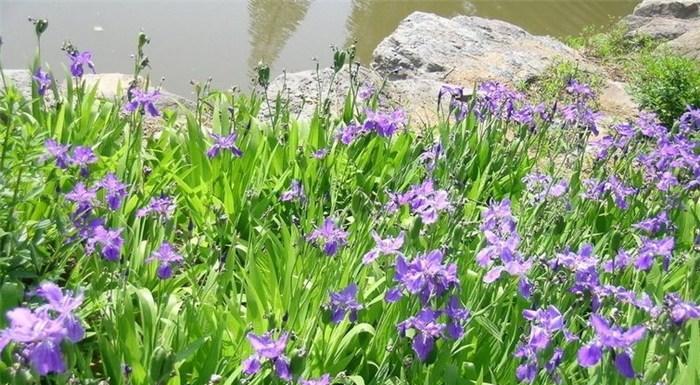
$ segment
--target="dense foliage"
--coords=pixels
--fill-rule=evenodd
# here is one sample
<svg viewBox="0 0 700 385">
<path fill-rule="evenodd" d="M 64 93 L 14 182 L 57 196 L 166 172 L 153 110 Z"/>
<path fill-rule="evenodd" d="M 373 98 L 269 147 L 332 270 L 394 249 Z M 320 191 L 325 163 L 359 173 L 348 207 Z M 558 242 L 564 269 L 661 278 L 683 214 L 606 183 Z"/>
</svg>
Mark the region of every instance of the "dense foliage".
<svg viewBox="0 0 700 385">
<path fill-rule="evenodd" d="M 356 85 L 352 50 L 335 52 L 335 75 L 349 76 L 351 85 L 340 117 L 328 114 L 330 103 L 322 103 L 308 123 L 294 121 L 284 99 L 268 100 L 265 93 L 246 95 L 197 88 L 196 108 L 159 111 L 159 92 L 135 81 L 120 99 L 102 100 L 83 81 L 84 72 L 94 67 L 90 53 L 67 47 L 70 73 L 64 95 L 36 60 L 31 99 L 7 83 L 0 92 L 2 156 L 0 160 L 0 249 L 0 382 L 11 384 L 256 384 L 289 382 L 303 384 L 549 384 L 694 384 L 700 379 L 700 352 L 698 259 L 700 110 L 689 109 L 672 127 L 663 126 L 652 113 L 603 129 L 591 106 L 594 90 L 576 81 L 568 82 L 555 103 L 530 105 L 523 95 L 493 81 L 480 84 L 473 95 L 456 86 L 443 86 L 437 103 L 441 121 L 423 130 L 410 126 L 403 111 L 378 109 L 381 85 Z M 142 75 L 148 61 L 142 51 L 148 39 L 140 36 L 134 76 Z M 266 89 L 270 70 L 260 66 L 258 83 Z M 145 126 L 159 126 L 153 135 L 144 134 Z"/>
</svg>

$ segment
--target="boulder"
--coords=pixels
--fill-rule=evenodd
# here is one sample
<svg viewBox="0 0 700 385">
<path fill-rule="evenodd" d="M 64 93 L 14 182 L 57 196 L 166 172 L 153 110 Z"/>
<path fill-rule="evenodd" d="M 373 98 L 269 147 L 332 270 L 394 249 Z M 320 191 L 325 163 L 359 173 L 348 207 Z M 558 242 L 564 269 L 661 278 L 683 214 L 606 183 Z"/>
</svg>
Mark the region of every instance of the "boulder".
<svg viewBox="0 0 700 385">
<path fill-rule="evenodd" d="M 8 84 L 13 84 L 22 94 L 27 99 L 31 98 L 32 84 L 33 79 L 31 74 L 29 70 L 19 69 L 10 69 L 6 70 L 3 70 L 3 75 L 5 80 Z"/>
<path fill-rule="evenodd" d="M 642 35 L 649 36 L 655 39 L 666 40 L 672 40 L 692 30 L 700 28 L 700 19 L 680 19 L 664 17 L 646 17 L 631 15 L 624 18 L 623 21 L 629 30 L 628 35 Z"/>
<path fill-rule="evenodd" d="M 421 120 L 431 120 L 440 86 L 449 83 L 471 88 L 476 82 L 486 80 L 497 80 L 513 85 L 536 77 L 558 60 L 581 62 L 581 57 L 572 49 L 550 37 L 532 35 L 517 26 L 501 21 L 476 17 L 458 16 L 450 19 L 427 13 L 415 12 L 402 21 L 396 30 L 379 44 L 373 54 L 372 68 L 388 79 L 387 92 L 390 98 L 402 105 L 416 118 L 416 112 Z"/>
<path fill-rule="evenodd" d="M 677 53 L 696 60 L 700 62 L 700 23 L 698 23 L 698 27 L 685 33 L 677 38 L 662 45 L 662 47 L 668 48 L 672 52 Z"/>
<path fill-rule="evenodd" d="M 687 19 L 700 17 L 700 0 L 645 0 L 636 6 L 633 12 L 633 15 L 643 17 L 661 17 Z"/>
</svg>

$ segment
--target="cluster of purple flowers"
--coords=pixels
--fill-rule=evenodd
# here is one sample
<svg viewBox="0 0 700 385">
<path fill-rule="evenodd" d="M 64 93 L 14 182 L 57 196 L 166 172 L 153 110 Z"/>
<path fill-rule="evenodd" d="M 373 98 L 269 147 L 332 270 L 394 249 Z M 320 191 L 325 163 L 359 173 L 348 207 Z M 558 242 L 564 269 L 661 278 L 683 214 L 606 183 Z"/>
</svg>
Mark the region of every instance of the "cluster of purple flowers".
<svg viewBox="0 0 700 385">
<path fill-rule="evenodd" d="M 385 209 L 390 213 L 396 212 L 400 206 L 407 205 L 412 213 L 419 216 L 424 224 L 431 224 L 436 222 L 440 212 L 453 210 L 446 190 L 435 189 L 432 180 L 428 179 L 422 183 L 410 187 L 408 191 L 403 194 L 389 193 L 390 201 Z"/>
<path fill-rule="evenodd" d="M 431 172 L 433 171 L 439 158 L 443 156 L 443 147 L 441 143 L 435 143 L 421 154 L 418 159 L 423 163 L 428 171 Z"/>
<path fill-rule="evenodd" d="M 371 131 L 363 125 L 358 124 L 354 122 L 351 122 L 341 129 L 338 135 L 338 139 L 345 145 L 350 145 L 359 138 L 369 133 Z"/>
<path fill-rule="evenodd" d="M 374 231 L 371 232 L 376 245 L 363 256 L 363 263 L 366 265 L 373 262 L 382 255 L 403 255 L 400 251 L 404 243 L 405 233 L 401 232 L 397 237 L 390 237 L 383 239 Z"/>
<path fill-rule="evenodd" d="M 288 338 L 288 333 L 284 332 L 276 339 L 274 339 L 271 332 L 267 332 L 259 336 L 252 333 L 247 333 L 247 338 L 254 350 L 253 354 L 243 362 L 243 374 L 250 376 L 259 372 L 266 361 L 271 363 L 277 376 L 284 381 L 290 381 L 292 377 L 290 369 L 290 360 L 285 354 Z"/>
<path fill-rule="evenodd" d="M 46 92 L 51 86 L 53 83 L 53 79 L 50 74 L 44 71 L 39 67 L 33 76 L 33 80 L 37 82 L 37 91 L 40 96 L 44 96 Z"/>
<path fill-rule="evenodd" d="M 523 183 L 525 183 L 528 193 L 532 195 L 532 199 L 533 203 L 538 203 L 543 202 L 548 199 L 555 199 L 561 197 L 567 193 L 569 188 L 569 182 L 565 179 L 561 179 L 555 182 L 551 176 L 540 173 L 530 173 L 523 178 Z"/>
<path fill-rule="evenodd" d="M 166 219 L 172 218 L 176 208 L 176 204 L 173 198 L 168 196 L 162 196 L 158 197 L 153 197 L 148 205 L 138 210 L 136 215 L 138 218 L 145 217 L 149 215 L 154 215 Z"/>
<path fill-rule="evenodd" d="M 157 272 L 157 276 L 162 280 L 172 277 L 174 267 L 183 263 L 184 259 L 177 251 L 175 247 L 169 243 L 165 242 L 158 249 L 153 252 L 149 258 L 147 258 L 146 263 L 156 262 L 158 263 Z"/>
<path fill-rule="evenodd" d="M 352 283 L 345 288 L 337 292 L 331 292 L 328 305 L 331 315 L 331 322 L 336 324 L 341 322 L 349 312 L 349 320 L 354 323 L 357 319 L 357 313 L 363 306 L 357 301 L 358 291 L 358 287 L 356 284 Z"/>
<path fill-rule="evenodd" d="M 280 197 L 280 201 L 285 202 L 293 201 L 297 201 L 304 202 L 306 198 L 304 190 L 302 183 L 298 180 L 292 180 L 290 188 L 282 193 Z"/>
<path fill-rule="evenodd" d="M 138 111 L 152 117 L 156 117 L 160 116 L 160 112 L 156 106 L 161 94 L 159 90 L 145 91 L 135 87 L 129 89 L 127 102 L 123 105 L 123 110 L 128 113 L 132 113 Z"/>
<path fill-rule="evenodd" d="M 362 128 L 368 132 L 373 132 L 382 137 L 391 137 L 395 132 L 404 127 L 405 127 L 407 118 L 404 110 L 400 109 L 397 109 L 391 112 L 384 112 L 368 110 L 365 111 L 366 117 Z"/>
<path fill-rule="evenodd" d="M 423 304 L 428 303 L 432 298 L 441 296 L 459 285 L 459 280 L 457 276 L 457 268 L 456 264 L 442 264 L 444 253 L 440 250 L 434 250 L 418 256 L 411 261 L 407 261 L 403 255 L 399 255 L 396 259 L 395 270 L 396 268 L 395 279 L 397 285 L 386 293 L 385 299 L 390 302 L 396 302 L 407 293 L 413 295 L 417 295 Z"/>
<path fill-rule="evenodd" d="M 588 130 L 594 135 L 598 135 L 599 131 L 598 126 L 601 114 L 597 112 L 591 107 L 590 102 L 595 99 L 595 94 L 590 87 L 577 81 L 573 78 L 566 88 L 567 93 L 573 98 L 573 102 L 563 107 L 560 112 L 565 127 L 574 128 L 582 128 Z"/>
<path fill-rule="evenodd" d="M 511 211 L 510 202 L 508 199 L 498 202 L 493 202 L 483 211 L 481 228 L 486 240 L 486 246 L 477 253 L 476 260 L 479 265 L 485 268 L 490 268 L 483 278 L 484 282 L 491 283 L 499 279 L 504 271 L 513 276 L 520 277 L 519 292 L 524 298 L 530 298 L 532 287 L 527 278 L 527 274 L 532 266 L 532 262 L 521 255 L 517 249 L 520 242 L 520 237 L 516 229 L 516 220 Z"/>
<path fill-rule="evenodd" d="M 69 58 L 71 61 L 70 67 L 70 71 L 73 76 L 77 78 L 81 78 L 84 73 L 84 66 L 87 65 L 95 74 L 95 68 L 94 64 L 92 60 L 92 53 L 88 51 L 80 52 L 76 51 L 72 51 L 68 53 Z"/>
<path fill-rule="evenodd" d="M 700 187 L 700 155 L 696 152 L 700 146 L 698 142 L 681 133 L 675 135 L 665 134 L 663 136 L 657 135 L 657 140 L 652 150 L 639 156 L 637 160 L 642 168 L 646 181 L 655 184 L 658 189 L 665 192 L 669 191 L 672 187 L 681 185 L 689 191 Z"/>
<path fill-rule="evenodd" d="M 47 302 L 35 309 L 24 307 L 16 308 L 7 312 L 6 316 L 9 322 L 8 327 L 0 331 L 0 352 L 11 342 L 17 343 L 21 350 L 21 354 L 27 359 L 38 374 L 43 375 L 51 373 L 63 373 L 67 369 L 60 346 L 65 342 L 76 343 L 84 338 L 84 330 L 75 312 L 83 302 L 83 295 L 79 293 L 64 292 L 61 288 L 50 282 L 41 283 L 35 294 Z"/>
<path fill-rule="evenodd" d="M 632 350 L 635 344 L 645 337 L 647 330 L 645 326 L 637 325 L 625 330 L 610 323 L 598 314 L 592 314 L 590 318 L 589 323 L 595 333 L 595 337 L 588 343 L 580 348 L 578 352 L 578 361 L 581 366 L 586 367 L 591 367 L 597 365 L 601 360 L 605 351 L 609 350 L 614 352 L 614 364 L 619 373 L 628 378 L 635 378 L 635 372 L 631 362 Z"/>
<path fill-rule="evenodd" d="M 338 252 L 339 248 L 347 244 L 348 233 L 337 226 L 336 222 L 331 218 L 326 218 L 321 226 L 312 231 L 307 237 L 307 241 L 312 242 L 321 247 L 322 247 L 324 253 L 328 256 L 333 256 Z"/>
<path fill-rule="evenodd" d="M 50 139 L 45 142 L 45 148 L 48 156 L 53 157 L 55 160 L 57 167 L 65 169 L 71 166 L 79 167 L 81 176 L 86 177 L 88 176 L 89 172 L 88 166 L 97 162 L 98 158 L 91 148 L 83 146 L 76 146 L 70 154 L 71 146 L 61 144 L 51 139 Z"/>
<path fill-rule="evenodd" d="M 544 368 L 547 374 L 554 378 L 555 382 L 560 381 L 556 370 L 564 358 L 564 351 L 561 347 L 551 348 L 552 343 L 560 332 L 567 343 L 577 339 L 565 326 L 564 318 L 560 311 L 554 306 L 550 305 L 546 308 L 535 310 L 523 310 L 523 318 L 530 322 L 530 333 L 517 347 L 514 355 L 524 361 L 516 369 L 516 376 L 518 381 L 530 383 L 534 381 L 541 369 Z M 552 350 L 551 356 L 547 359 L 545 355 L 548 350 Z"/>
<path fill-rule="evenodd" d="M 617 207 L 623 210 L 628 209 L 629 205 L 627 201 L 628 197 L 633 196 L 637 193 L 637 190 L 628 186 L 615 176 L 611 176 L 606 180 L 601 181 L 593 179 L 587 179 L 583 181 L 583 184 L 586 189 L 582 194 L 583 197 L 594 201 L 601 201 L 607 194 L 611 196 Z"/>
</svg>

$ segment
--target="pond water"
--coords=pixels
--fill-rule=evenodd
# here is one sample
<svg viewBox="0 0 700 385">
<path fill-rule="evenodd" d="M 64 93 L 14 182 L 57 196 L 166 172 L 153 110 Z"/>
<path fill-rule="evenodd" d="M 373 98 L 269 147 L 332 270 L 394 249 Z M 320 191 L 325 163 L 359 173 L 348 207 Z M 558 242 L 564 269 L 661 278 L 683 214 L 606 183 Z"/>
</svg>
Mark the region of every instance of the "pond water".
<svg viewBox="0 0 700 385">
<path fill-rule="evenodd" d="M 474 15 L 504 20 L 520 26 L 532 33 L 563 37 L 580 33 L 585 26 L 605 27 L 632 11 L 638 0 L 477 0 L 473 1 L 455 0 L 424 1 L 420 0 L 180 0 L 171 1 L 157 0 L 0 0 L 0 34 L 3 40 L 1 59 L 5 68 L 27 67 L 36 48 L 33 28 L 27 20 L 28 16 L 49 18 L 49 29 L 42 39 L 43 58 L 55 69 L 60 69 L 66 59 L 60 50 L 63 40 L 69 40 L 80 49 L 92 51 L 99 72 L 130 72 L 132 67 L 130 54 L 134 52 L 137 34 L 141 29 L 150 36 L 152 43 L 147 49 L 154 77 L 166 77 L 165 88 L 185 95 L 190 92 L 189 80 L 203 81 L 211 75 L 217 87 L 240 86 L 246 88 L 250 83 L 251 69 L 260 59 L 272 65 L 273 75 L 284 69 L 294 71 L 313 68 L 315 57 L 324 65 L 331 61 L 330 44 L 342 46 L 354 40 L 358 41 L 358 56 L 362 62 L 369 63 L 373 49 L 382 39 L 392 32 L 403 18 L 417 10 L 431 12 L 445 16 Z"/>
</svg>

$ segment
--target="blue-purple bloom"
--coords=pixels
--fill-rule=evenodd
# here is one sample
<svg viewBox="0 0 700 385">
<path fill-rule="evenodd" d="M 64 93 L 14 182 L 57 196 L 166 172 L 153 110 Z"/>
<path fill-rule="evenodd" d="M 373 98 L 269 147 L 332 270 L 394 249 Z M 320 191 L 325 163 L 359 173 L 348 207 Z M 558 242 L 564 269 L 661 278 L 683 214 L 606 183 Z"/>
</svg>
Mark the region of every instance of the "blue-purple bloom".
<svg viewBox="0 0 700 385">
<path fill-rule="evenodd" d="M 413 260 L 409 262 L 401 255 L 397 256 L 395 270 L 395 280 L 398 284 L 386 293 L 385 299 L 390 302 L 394 302 L 401 298 L 405 292 L 418 296 L 424 305 L 431 299 L 442 295 L 451 289 L 459 285 L 459 280 L 457 276 L 457 268 L 456 264 L 443 264 L 444 253 L 440 250 L 434 250 L 418 256 Z"/>
<path fill-rule="evenodd" d="M 163 280 L 172 277 L 174 267 L 183 263 L 184 259 L 170 243 L 164 242 L 160 247 L 152 253 L 150 257 L 146 259 L 146 263 L 158 262 L 157 273 L 158 277 Z"/>
<path fill-rule="evenodd" d="M 581 366 L 586 367 L 591 367 L 596 365 L 601 361 L 604 351 L 607 349 L 615 352 L 615 356 L 614 363 L 619 373 L 627 378 L 635 378 L 635 373 L 631 363 L 631 357 L 632 347 L 646 335 L 646 327 L 640 325 L 634 326 L 626 330 L 612 325 L 606 320 L 598 314 L 592 314 L 590 318 L 590 324 L 595 332 L 595 336 L 592 341 L 580 348 L 578 352 L 578 361 Z"/>
<path fill-rule="evenodd" d="M 64 169 L 68 168 L 70 162 L 70 158 L 68 154 L 70 146 L 61 144 L 52 139 L 50 139 L 45 141 L 45 147 L 47 154 L 55 159 L 56 165 L 58 167 Z"/>
<path fill-rule="evenodd" d="M 157 101 L 160 97 L 160 91 L 156 89 L 152 91 L 146 91 L 136 88 L 131 88 L 128 93 L 129 100 L 125 103 L 123 108 L 125 112 L 131 113 L 138 111 L 147 114 L 152 117 L 156 117 L 160 116 L 160 112 L 156 106 Z"/>
<path fill-rule="evenodd" d="M 115 261 L 119 260 L 121 253 L 121 249 L 124 243 L 121 233 L 122 229 L 107 229 L 101 224 L 96 226 L 88 236 L 86 244 L 86 253 L 91 254 L 97 250 L 97 246 L 99 246 L 103 258 L 109 261 Z"/>
<path fill-rule="evenodd" d="M 583 184 L 586 189 L 582 194 L 584 198 L 596 201 L 602 200 L 606 193 L 610 195 L 618 208 L 626 210 L 629 206 L 627 199 L 638 191 L 633 188 L 626 185 L 615 176 L 611 176 L 605 181 L 599 181 L 592 179 L 587 179 L 583 181 Z"/>
<path fill-rule="evenodd" d="M 91 211 L 94 206 L 96 199 L 96 191 L 91 188 L 87 188 L 84 183 L 78 182 L 74 187 L 71 192 L 67 193 L 65 196 L 66 199 L 77 204 L 77 208 L 75 212 L 77 216 L 81 216 L 86 215 Z"/>
<path fill-rule="evenodd" d="M 39 67 L 36 72 L 33 76 L 33 80 L 37 82 L 37 91 L 40 96 L 44 96 L 46 92 L 50 87 L 53 81 L 53 80 L 49 73 L 45 72 Z"/>
<path fill-rule="evenodd" d="M 172 197 L 164 196 L 158 197 L 153 197 L 147 206 L 138 210 L 136 216 L 140 218 L 152 214 L 159 216 L 166 219 L 172 217 L 175 211 L 176 207 L 175 201 Z"/>
<path fill-rule="evenodd" d="M 360 137 L 365 135 L 370 132 L 365 127 L 354 122 L 351 122 L 341 129 L 338 135 L 339 140 L 345 145 L 349 145 L 351 144 Z"/>
<path fill-rule="evenodd" d="M 649 235 L 655 235 L 659 233 L 667 231 L 672 227 L 672 223 L 670 220 L 666 211 L 662 211 L 655 216 L 648 218 L 637 223 L 632 226 L 645 232 Z"/>
<path fill-rule="evenodd" d="M 439 213 L 445 211 L 450 211 L 452 207 L 446 190 L 435 190 L 432 180 L 425 180 L 422 184 L 414 185 L 404 194 L 396 194 L 390 193 L 390 201 L 386 208 L 388 212 L 395 212 L 399 206 L 407 204 L 411 212 L 420 216 L 423 224 L 431 224 L 437 221 Z"/>
<path fill-rule="evenodd" d="M 279 200 L 284 202 L 297 200 L 302 202 L 306 200 L 306 198 L 303 186 L 299 180 L 292 180 L 290 188 L 282 193 Z"/>
<path fill-rule="evenodd" d="M 39 375 L 46 375 L 50 373 L 63 373 L 67 369 L 60 346 L 65 342 L 76 343 L 82 339 L 84 335 L 83 327 L 74 312 L 82 303 L 83 299 L 82 294 L 78 293 L 63 292 L 59 287 L 52 283 L 45 282 L 37 289 L 36 294 L 48 302 L 33 310 L 23 307 L 16 308 L 7 312 L 6 316 L 9 322 L 8 327 L 0 331 L 0 352 L 11 342 L 17 343 L 22 349 L 22 355 L 27 358 Z"/>
<path fill-rule="evenodd" d="M 693 303 L 683 301 L 677 293 L 668 293 L 665 298 L 666 305 L 668 308 L 671 321 L 676 325 L 680 326 L 691 319 L 700 319 L 700 306 Z"/>
<path fill-rule="evenodd" d="M 237 133 L 232 133 L 228 135 L 219 135 L 213 133 L 209 135 L 214 139 L 214 142 L 207 152 L 207 156 L 210 158 L 214 158 L 223 150 L 229 150 L 234 156 L 238 157 L 242 156 L 242 151 L 237 147 L 235 143 L 237 139 Z"/>
<path fill-rule="evenodd" d="M 291 361 L 284 354 L 286 348 L 288 337 L 288 333 L 282 333 L 278 339 L 273 339 L 271 332 L 267 332 L 259 336 L 252 333 L 247 333 L 247 338 L 254 350 L 253 354 L 242 363 L 243 373 L 248 376 L 258 373 L 264 364 L 269 361 L 274 368 L 276 375 L 281 379 L 288 382 L 292 378 L 289 365 Z"/>
<path fill-rule="evenodd" d="M 363 256 L 363 263 L 366 265 L 371 263 L 379 257 L 383 255 L 399 255 L 401 254 L 400 250 L 404 242 L 405 234 L 402 230 L 397 237 L 390 237 L 383 239 L 374 231 L 372 231 L 372 237 L 375 242 L 375 246 Z"/>
<path fill-rule="evenodd" d="M 656 239 L 643 238 L 642 243 L 635 261 L 635 269 L 646 271 L 651 268 L 657 256 L 658 257 L 663 257 L 663 263 L 664 269 L 668 269 L 675 245 L 674 237 L 670 236 L 660 239 Z"/>
<path fill-rule="evenodd" d="M 357 301 L 358 287 L 356 284 L 352 283 L 342 290 L 330 293 L 330 298 L 328 306 L 331 314 L 331 322 L 336 324 L 341 322 L 344 319 L 345 315 L 349 313 L 349 320 L 354 323 L 357 319 L 357 314 L 358 310 L 362 309 L 362 305 Z"/>
<path fill-rule="evenodd" d="M 412 342 L 412 348 L 421 361 L 425 361 L 433 350 L 436 340 L 443 335 L 446 325 L 437 321 L 441 312 L 426 308 L 417 313 L 419 314 L 409 318 L 397 325 L 399 332 L 402 336 L 406 336 L 406 331 L 413 328 L 416 332 Z"/>
<path fill-rule="evenodd" d="M 368 83 L 364 83 L 359 89 L 357 95 L 360 100 L 364 101 L 369 99 L 374 95 L 375 91 L 375 90 L 372 84 Z"/>
<path fill-rule="evenodd" d="M 520 344 L 516 348 L 515 356 L 525 360 L 516 370 L 516 377 L 521 382 L 533 382 L 540 370 L 538 359 L 551 346 L 552 342 L 558 333 L 562 333 L 566 341 L 573 341 L 575 338 L 567 329 L 564 322 L 564 318 L 559 310 L 554 306 L 551 305 L 546 308 L 534 310 L 523 310 L 523 318 L 530 322 L 530 332 L 526 339 Z M 560 348 L 555 348 L 553 354 L 544 366 L 548 373 L 553 374 L 555 370 L 562 360 L 563 352 Z"/>
<path fill-rule="evenodd" d="M 70 161 L 71 165 L 79 167 L 81 176 L 87 177 L 89 172 L 88 166 L 97 162 L 98 159 L 94 152 L 91 148 L 83 146 L 78 146 L 74 148 L 72 153 L 70 157 Z"/>
<path fill-rule="evenodd" d="M 127 186 L 119 181 L 119 180 L 114 173 L 108 173 L 102 180 L 97 183 L 97 187 L 104 189 L 108 207 L 112 210 L 118 210 L 127 193 Z"/>
<path fill-rule="evenodd" d="M 465 326 L 471 316 L 471 312 L 463 306 L 457 296 L 451 296 L 443 312 L 448 317 L 448 321 L 446 325 L 445 332 L 448 337 L 454 339 L 460 339 L 464 334 Z"/>
<path fill-rule="evenodd" d="M 391 112 L 377 112 L 369 110 L 365 110 L 366 118 L 363 127 L 368 131 L 375 131 L 379 136 L 386 137 L 390 137 L 398 130 L 404 127 L 406 123 L 406 116 L 404 110 L 398 109 Z"/>
<path fill-rule="evenodd" d="M 83 76 L 84 72 L 84 65 L 87 65 L 95 74 L 95 69 L 94 64 L 92 60 L 92 53 L 88 51 L 80 52 L 75 51 L 68 54 L 71 61 L 70 69 L 71 73 L 74 77 L 79 78 Z"/>
<path fill-rule="evenodd" d="M 329 151 L 327 148 L 322 148 L 318 150 L 317 150 L 312 153 L 312 155 L 315 159 L 319 159 L 319 160 L 323 159 L 328 155 Z"/>
<path fill-rule="evenodd" d="M 326 218 L 321 226 L 310 233 L 307 237 L 307 241 L 312 242 L 321 247 L 326 255 L 333 256 L 336 254 L 340 247 L 344 246 L 347 242 L 348 233 L 338 227 L 334 220 L 330 218 Z"/>
</svg>

